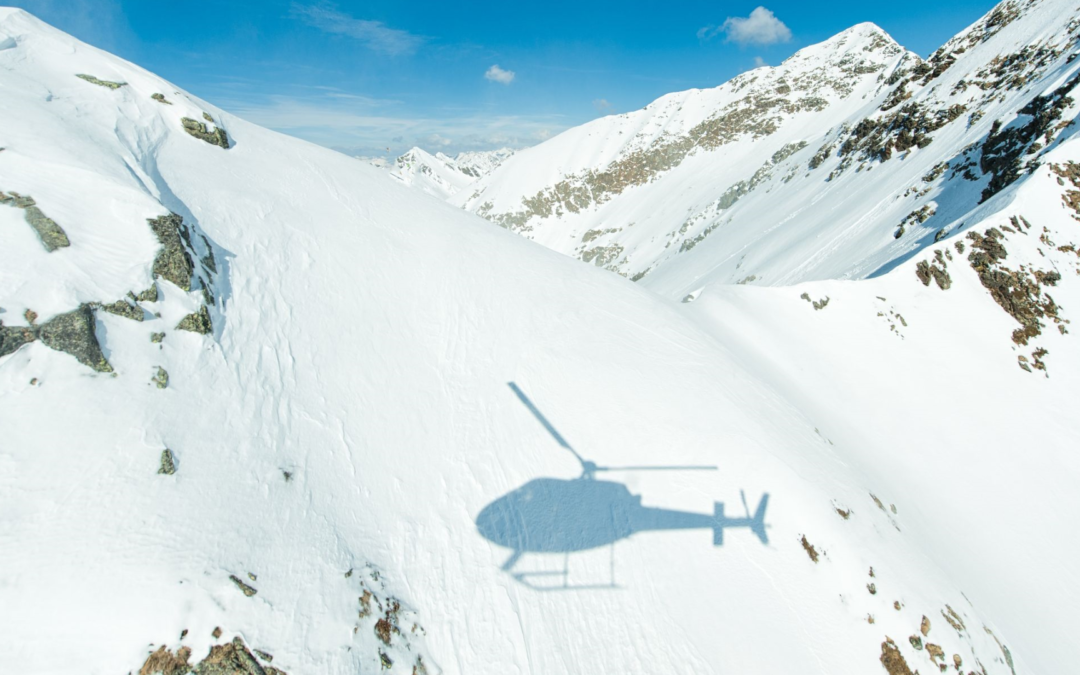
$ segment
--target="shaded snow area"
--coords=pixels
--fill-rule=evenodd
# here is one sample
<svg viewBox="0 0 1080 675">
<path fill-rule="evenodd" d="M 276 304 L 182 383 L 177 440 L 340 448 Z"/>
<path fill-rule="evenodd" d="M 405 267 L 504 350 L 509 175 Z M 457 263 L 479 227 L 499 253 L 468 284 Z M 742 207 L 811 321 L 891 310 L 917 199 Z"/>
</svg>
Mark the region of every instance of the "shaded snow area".
<svg viewBox="0 0 1080 675">
<path fill-rule="evenodd" d="M 747 256 L 746 275 L 773 259 L 770 284 L 819 249 L 831 263 L 789 276 L 799 285 L 761 287 L 671 263 L 670 285 L 645 286 L 546 248 L 408 186 L 381 168 L 249 124 L 116 57 L 79 42 L 18 10 L 0 8 L 0 552 L 0 672 L 116 674 L 584 673 L 844 674 L 936 672 L 990 675 L 1072 672 L 1077 656 L 1080 548 L 1064 527 L 1079 515 L 1076 406 L 1080 361 L 1070 322 L 1080 304 L 1080 154 L 1067 126 L 1026 143 L 1020 173 L 935 239 L 899 251 L 867 240 L 852 248 L 782 242 Z M 876 78 L 912 58 L 865 25 L 837 37 L 876 69 L 830 106 L 875 106 Z M 873 211 L 871 185 L 853 177 L 904 174 L 897 150 L 868 174 L 854 162 L 821 187 L 845 159 L 833 155 L 802 184 L 852 195 L 845 208 Z M 1011 30 L 1022 41 L 1061 21 L 1063 4 L 1024 4 L 994 37 L 965 49 L 957 64 Z M 794 154 L 777 153 L 786 142 L 753 153 L 783 177 Z M 1055 56 L 1044 93 L 1071 81 L 1073 66 Z M 699 94 L 672 95 L 686 113 L 724 106 Z M 739 227 L 765 238 L 779 220 L 760 210 L 760 220 Z M 718 255 L 724 238 L 709 236 L 686 261 Z M 516 153 L 470 191 L 543 148 Z M 874 268 L 870 279 L 806 279 Z M 1077 114 L 1070 97 L 1055 126 Z M 672 174 L 705 157 L 691 151 Z M 513 179 L 542 187 L 549 175 Z M 938 226 L 915 218 L 907 232 Z M 993 133 L 1026 124 L 1015 116 Z"/>
</svg>

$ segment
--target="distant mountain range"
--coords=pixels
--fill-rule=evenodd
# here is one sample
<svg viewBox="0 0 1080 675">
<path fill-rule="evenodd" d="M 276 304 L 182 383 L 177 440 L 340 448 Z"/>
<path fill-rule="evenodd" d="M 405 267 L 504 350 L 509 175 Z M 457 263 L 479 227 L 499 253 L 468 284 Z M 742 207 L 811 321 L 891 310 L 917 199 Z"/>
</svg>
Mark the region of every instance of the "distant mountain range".
<svg viewBox="0 0 1080 675">
<path fill-rule="evenodd" d="M 1075 130 L 1068 127 L 1077 34 L 1074 6 L 1066 2 L 1017 0 L 1002 3 L 925 60 L 905 50 L 873 23 L 860 24 L 822 43 L 801 50 L 779 66 L 753 69 L 714 89 L 692 90 L 666 95 L 639 111 L 598 119 L 516 154 L 468 189 L 454 191 L 448 200 L 555 250 L 624 275 L 676 299 L 705 284 L 786 285 L 814 279 L 859 279 L 880 274 L 943 239 L 962 234 L 1004 188 L 1025 178 Z"/>
<path fill-rule="evenodd" d="M 415 187 L 435 196 L 446 199 L 467 188 L 481 178 L 489 174 L 509 158 L 515 154 L 514 150 L 507 148 L 489 151 L 462 152 L 452 158 L 440 152 L 433 155 L 415 147 L 396 159 L 391 169 L 393 175 L 407 185 Z"/>
</svg>

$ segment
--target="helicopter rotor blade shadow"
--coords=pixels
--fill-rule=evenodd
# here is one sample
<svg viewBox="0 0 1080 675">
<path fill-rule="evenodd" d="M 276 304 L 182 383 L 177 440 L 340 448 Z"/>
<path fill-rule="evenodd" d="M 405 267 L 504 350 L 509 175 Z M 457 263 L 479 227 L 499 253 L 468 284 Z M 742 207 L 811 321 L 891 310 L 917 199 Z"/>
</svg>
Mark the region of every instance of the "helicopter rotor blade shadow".
<svg viewBox="0 0 1080 675">
<path fill-rule="evenodd" d="M 562 447 L 570 451 L 582 465 L 585 477 L 590 478 L 598 471 L 640 471 L 645 470 L 654 471 L 719 470 L 716 465 L 678 465 L 656 466 L 619 466 L 615 467 L 599 466 L 594 462 L 587 460 L 571 446 L 547 418 L 543 415 L 532 401 L 516 383 L 511 381 L 508 385 L 518 398 Z"/>
<path fill-rule="evenodd" d="M 524 392 L 513 382 L 507 383 L 514 393 L 561 446 L 568 450 L 584 465 L 585 460 L 554 427 L 532 402 Z"/>
</svg>

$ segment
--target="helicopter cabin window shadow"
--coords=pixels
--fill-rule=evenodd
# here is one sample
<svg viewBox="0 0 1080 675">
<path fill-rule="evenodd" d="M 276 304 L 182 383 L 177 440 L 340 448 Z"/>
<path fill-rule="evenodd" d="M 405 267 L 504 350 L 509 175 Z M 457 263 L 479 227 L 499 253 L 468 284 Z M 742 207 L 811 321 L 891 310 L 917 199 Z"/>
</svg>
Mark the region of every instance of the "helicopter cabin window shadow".
<svg viewBox="0 0 1080 675">
<path fill-rule="evenodd" d="M 764 518 L 769 496 L 765 493 L 752 516 L 746 507 L 746 517 L 728 517 L 721 502 L 715 502 L 713 513 L 695 513 L 643 506 L 641 496 L 632 494 L 623 483 L 595 478 L 598 472 L 637 470 L 717 470 L 716 466 L 639 466 L 605 467 L 584 459 L 561 435 L 517 385 L 511 381 L 510 388 L 559 444 L 574 455 L 582 466 L 582 474 L 574 479 L 538 478 L 499 498 L 482 509 L 476 520 L 478 531 L 484 538 L 511 551 L 502 569 L 520 583 L 539 590 L 614 587 L 614 553 L 612 548 L 612 577 L 606 584 L 570 585 L 568 575 L 568 555 L 610 546 L 639 532 L 702 529 L 712 531 L 713 546 L 723 545 L 725 529 L 745 527 L 757 536 L 764 545 L 768 543 Z M 518 571 L 517 566 L 522 557 L 530 553 L 564 554 L 562 571 Z M 542 577 L 561 577 L 561 584 L 544 583 Z"/>
</svg>

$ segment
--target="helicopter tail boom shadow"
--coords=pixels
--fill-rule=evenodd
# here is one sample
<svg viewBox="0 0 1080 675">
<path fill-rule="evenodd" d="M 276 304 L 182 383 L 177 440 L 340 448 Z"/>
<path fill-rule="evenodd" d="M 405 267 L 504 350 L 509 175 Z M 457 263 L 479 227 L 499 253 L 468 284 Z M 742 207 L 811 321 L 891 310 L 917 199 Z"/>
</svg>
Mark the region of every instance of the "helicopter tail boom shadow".
<svg viewBox="0 0 1080 675">
<path fill-rule="evenodd" d="M 725 527 L 747 527 L 758 537 L 763 544 L 768 544 L 768 538 L 765 527 L 764 517 L 768 502 L 769 494 L 765 492 L 753 516 L 742 518 L 730 518 L 725 516 L 724 504 L 718 501 L 714 505 L 714 530 L 713 545 L 718 546 L 723 545 L 723 532 Z"/>
</svg>

